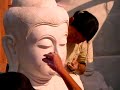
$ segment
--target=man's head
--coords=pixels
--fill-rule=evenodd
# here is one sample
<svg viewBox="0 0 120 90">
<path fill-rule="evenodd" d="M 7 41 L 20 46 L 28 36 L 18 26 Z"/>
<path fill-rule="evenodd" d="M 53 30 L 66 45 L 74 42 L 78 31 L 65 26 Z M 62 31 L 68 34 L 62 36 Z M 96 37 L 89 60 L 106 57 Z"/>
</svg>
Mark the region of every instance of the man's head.
<svg viewBox="0 0 120 90">
<path fill-rule="evenodd" d="M 22 73 L 14 72 L 8 72 L 0 74 L 0 89 L 3 90 L 35 90 L 32 86 L 29 79 L 23 74 Z"/>
<path fill-rule="evenodd" d="M 71 41 L 69 42 L 79 43 L 85 40 L 89 41 L 90 40 L 91 40 L 96 33 L 98 29 L 99 25 L 97 18 L 93 15 L 87 11 L 81 11 L 83 12 L 79 11 L 76 11 L 74 15 L 72 15 L 74 16 L 70 18 L 69 32 L 68 37 L 68 42 Z"/>
</svg>

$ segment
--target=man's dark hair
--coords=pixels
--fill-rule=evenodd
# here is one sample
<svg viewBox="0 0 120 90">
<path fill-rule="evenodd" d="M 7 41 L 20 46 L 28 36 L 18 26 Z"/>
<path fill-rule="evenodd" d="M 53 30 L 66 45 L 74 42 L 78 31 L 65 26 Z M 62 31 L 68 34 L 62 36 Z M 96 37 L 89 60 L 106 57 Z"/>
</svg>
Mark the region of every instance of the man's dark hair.
<svg viewBox="0 0 120 90">
<path fill-rule="evenodd" d="M 35 90 L 32 86 L 29 79 L 24 75 L 22 73 L 14 72 L 8 72 L 0 74 L 0 90 Z"/>
<path fill-rule="evenodd" d="M 72 23 L 70 24 L 73 26 L 77 29 L 77 31 L 81 33 L 86 39 L 87 41 L 91 40 L 96 33 L 98 29 L 99 25 L 97 18 L 93 15 L 87 11 L 76 11 L 74 15 L 73 14 L 74 19 Z"/>
</svg>

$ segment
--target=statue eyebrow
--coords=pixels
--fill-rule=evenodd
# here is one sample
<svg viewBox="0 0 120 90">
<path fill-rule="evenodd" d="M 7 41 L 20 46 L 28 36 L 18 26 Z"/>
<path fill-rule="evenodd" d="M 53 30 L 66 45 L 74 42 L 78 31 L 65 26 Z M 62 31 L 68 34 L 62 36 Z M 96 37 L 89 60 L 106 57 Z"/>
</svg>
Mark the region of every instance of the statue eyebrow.
<svg viewBox="0 0 120 90">
<path fill-rule="evenodd" d="M 55 24 L 47 22 L 43 22 L 35 24 L 30 30 L 28 30 L 26 37 L 26 41 L 27 39 L 30 34 L 34 29 L 32 29 L 38 26 L 45 25 L 46 25 L 54 27 L 56 27 L 63 23 L 66 23 L 68 25 L 67 21 L 63 21 L 65 22 L 62 22 Z M 67 34 L 67 32 L 65 33 Z M 68 36 L 69 35 L 67 35 L 67 36 Z"/>
<path fill-rule="evenodd" d="M 51 35 L 47 34 L 42 36 L 41 36 L 39 40 L 37 40 L 37 42 L 43 39 L 50 39 L 55 45 L 56 41 L 55 37 L 54 37 Z"/>
<path fill-rule="evenodd" d="M 46 35 L 41 36 L 39 40 L 37 40 L 37 42 L 43 39 L 50 39 L 52 42 L 54 46 L 56 46 L 56 41 L 55 37 L 51 36 L 53 35 L 46 34 Z M 56 49 L 57 48 L 55 48 L 55 49 Z"/>
</svg>

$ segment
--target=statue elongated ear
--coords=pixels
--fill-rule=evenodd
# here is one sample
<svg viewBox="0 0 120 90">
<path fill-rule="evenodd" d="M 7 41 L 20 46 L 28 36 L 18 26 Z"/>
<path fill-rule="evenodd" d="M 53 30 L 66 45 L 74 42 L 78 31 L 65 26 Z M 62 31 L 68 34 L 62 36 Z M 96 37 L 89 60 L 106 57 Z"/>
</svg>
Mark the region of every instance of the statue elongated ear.
<svg viewBox="0 0 120 90">
<path fill-rule="evenodd" d="M 18 70 L 18 60 L 17 59 L 15 47 L 16 43 L 15 38 L 11 35 L 5 35 L 2 40 L 4 50 L 6 54 L 8 61 L 9 67 L 9 71 L 12 71 L 17 72 Z"/>
</svg>

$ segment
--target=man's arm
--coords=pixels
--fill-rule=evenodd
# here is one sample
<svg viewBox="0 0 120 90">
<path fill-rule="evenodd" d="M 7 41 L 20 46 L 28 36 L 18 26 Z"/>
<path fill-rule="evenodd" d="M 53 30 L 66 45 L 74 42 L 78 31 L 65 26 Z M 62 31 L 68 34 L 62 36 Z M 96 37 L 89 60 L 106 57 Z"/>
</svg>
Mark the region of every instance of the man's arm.
<svg viewBox="0 0 120 90">
<path fill-rule="evenodd" d="M 67 86 L 69 90 L 82 90 L 72 78 L 65 69 L 60 69 L 62 70 L 58 70 L 60 71 L 58 72 L 63 79 Z"/>
<path fill-rule="evenodd" d="M 78 64 L 78 68 L 79 74 L 84 74 L 84 73 L 86 69 L 87 58 L 88 50 L 88 44 L 85 40 L 83 43 L 82 41 L 80 45 L 79 46 L 79 52 L 80 52 L 78 57 L 77 60 Z"/>
<path fill-rule="evenodd" d="M 46 57 L 42 60 L 48 64 L 48 66 L 49 66 L 54 70 L 61 76 L 69 90 L 82 90 L 79 86 L 73 79 L 65 69 L 62 64 L 62 62 L 59 56 L 57 55 L 59 54 L 53 53 L 51 53 L 43 55 Z"/>
<path fill-rule="evenodd" d="M 85 40 L 85 42 L 81 42 L 79 45 L 78 50 L 79 54 L 76 54 L 79 56 L 77 58 L 72 60 L 72 62 L 67 64 L 68 68 L 72 71 L 76 73 L 76 72 L 80 74 L 83 74 L 85 72 L 86 68 L 87 56 L 88 52 L 86 51 L 88 50 L 87 46 L 88 48 L 87 43 Z"/>
</svg>

